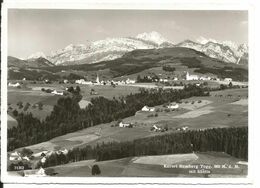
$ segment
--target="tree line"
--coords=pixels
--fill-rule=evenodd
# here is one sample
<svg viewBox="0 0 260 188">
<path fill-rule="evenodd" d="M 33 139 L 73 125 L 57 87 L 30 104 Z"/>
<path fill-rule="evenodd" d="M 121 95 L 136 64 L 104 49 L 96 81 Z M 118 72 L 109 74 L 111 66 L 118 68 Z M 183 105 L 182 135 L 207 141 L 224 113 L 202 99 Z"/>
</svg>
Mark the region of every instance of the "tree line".
<svg viewBox="0 0 260 188">
<path fill-rule="evenodd" d="M 37 165 L 37 168 L 41 166 L 46 167 L 58 165 L 85 160 L 94 159 L 98 161 L 110 160 L 136 156 L 155 155 L 177 154 L 181 153 L 204 152 L 208 152 L 212 151 L 217 152 L 224 152 L 230 155 L 244 160 L 248 159 L 248 127 L 240 127 L 238 128 L 232 127 L 230 128 L 215 128 L 203 130 L 193 130 L 185 132 L 180 132 L 138 139 L 126 142 L 114 142 L 98 144 L 92 147 L 89 145 L 83 148 L 75 148 L 69 151 L 67 155 L 55 153 L 49 156 L 43 165 L 40 161 Z"/>
<path fill-rule="evenodd" d="M 79 90 L 75 90 L 73 97 L 68 96 L 58 99 L 57 103 L 53 108 L 53 112 L 43 120 L 39 120 L 30 113 L 19 113 L 16 118 L 19 125 L 8 130 L 8 151 L 11 151 L 17 148 L 39 143 L 49 140 L 55 137 L 59 136 L 103 123 L 107 123 L 132 116 L 145 105 L 152 106 L 160 105 L 169 102 L 177 101 L 194 96 L 205 96 L 209 95 L 209 92 L 205 92 L 205 88 L 198 87 L 195 85 L 186 85 L 183 90 L 177 90 L 169 89 L 165 90 L 161 89 L 140 89 L 139 93 L 132 94 L 118 98 L 108 99 L 104 97 L 91 98 L 91 104 L 84 109 L 80 108 L 78 103 L 81 98 L 78 94 Z"/>
</svg>

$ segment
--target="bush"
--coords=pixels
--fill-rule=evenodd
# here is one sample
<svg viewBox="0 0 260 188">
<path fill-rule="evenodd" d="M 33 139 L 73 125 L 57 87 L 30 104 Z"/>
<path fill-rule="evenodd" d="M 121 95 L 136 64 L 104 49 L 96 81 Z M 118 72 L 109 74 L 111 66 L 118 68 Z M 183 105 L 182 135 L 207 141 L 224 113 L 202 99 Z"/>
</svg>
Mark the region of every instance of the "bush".
<svg viewBox="0 0 260 188">
<path fill-rule="evenodd" d="M 38 104 L 38 109 L 41 110 L 43 109 L 43 105 L 40 101 Z"/>
<path fill-rule="evenodd" d="M 203 101 L 199 100 L 198 103 L 201 103 Z"/>
<path fill-rule="evenodd" d="M 95 164 L 94 166 L 93 164 L 92 171 L 92 175 L 97 175 L 101 174 L 101 172 L 99 166 Z"/>
<path fill-rule="evenodd" d="M 18 115 L 18 111 L 16 109 L 12 112 L 15 117 Z"/>
<path fill-rule="evenodd" d="M 163 111 L 167 112 L 170 112 L 170 109 L 166 109 Z"/>
<path fill-rule="evenodd" d="M 33 151 L 27 148 L 23 148 L 21 152 L 22 157 L 23 156 L 27 156 L 30 157 L 33 153 Z"/>
</svg>

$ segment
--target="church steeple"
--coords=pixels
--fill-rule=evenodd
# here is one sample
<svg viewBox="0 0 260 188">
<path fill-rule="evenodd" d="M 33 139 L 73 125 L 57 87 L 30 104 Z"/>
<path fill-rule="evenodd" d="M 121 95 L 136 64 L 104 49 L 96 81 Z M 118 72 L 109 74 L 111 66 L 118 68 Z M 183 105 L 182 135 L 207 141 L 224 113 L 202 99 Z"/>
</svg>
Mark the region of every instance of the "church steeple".
<svg viewBox="0 0 260 188">
<path fill-rule="evenodd" d="M 97 75 L 96 82 L 99 83 L 100 83 L 99 77 L 97 73 Z"/>
</svg>

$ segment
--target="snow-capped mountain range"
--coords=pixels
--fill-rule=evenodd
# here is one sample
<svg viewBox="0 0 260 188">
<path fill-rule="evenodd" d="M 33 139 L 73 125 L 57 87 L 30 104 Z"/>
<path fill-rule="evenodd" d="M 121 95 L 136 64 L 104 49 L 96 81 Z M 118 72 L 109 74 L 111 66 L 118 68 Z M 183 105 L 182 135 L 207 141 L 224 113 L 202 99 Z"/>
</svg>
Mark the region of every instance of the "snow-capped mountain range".
<svg viewBox="0 0 260 188">
<path fill-rule="evenodd" d="M 120 57 L 126 53 L 132 51 L 136 49 L 149 49 L 169 47 L 182 47 L 191 48 L 204 53 L 209 56 L 230 63 L 239 63 L 240 59 L 248 57 L 248 48 L 246 44 L 237 45 L 229 41 L 219 42 L 212 39 L 206 39 L 201 37 L 197 42 L 186 40 L 180 43 L 175 45 L 170 41 L 165 38 L 157 32 L 153 31 L 149 33 L 143 33 L 139 34 L 135 37 L 130 37 L 110 38 L 87 43 L 89 44 L 76 44 L 78 45 L 71 44 L 64 48 L 51 53 L 51 55 L 47 56 L 42 52 L 38 52 L 29 56 L 27 59 L 35 59 L 40 57 L 45 58 L 51 62 L 56 65 L 66 65 L 77 64 L 94 63 L 107 60 L 112 60 Z"/>
</svg>

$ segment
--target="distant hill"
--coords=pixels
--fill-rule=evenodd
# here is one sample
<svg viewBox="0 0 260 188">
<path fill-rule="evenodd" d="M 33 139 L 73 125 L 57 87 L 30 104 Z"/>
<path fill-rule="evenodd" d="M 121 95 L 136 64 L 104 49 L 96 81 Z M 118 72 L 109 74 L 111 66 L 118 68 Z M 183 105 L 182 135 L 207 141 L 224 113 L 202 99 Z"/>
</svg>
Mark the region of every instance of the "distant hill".
<svg viewBox="0 0 260 188">
<path fill-rule="evenodd" d="M 189 71 L 191 69 L 198 73 L 203 74 L 212 74 L 216 75 L 221 78 L 230 77 L 235 80 L 246 81 L 248 78 L 248 73 L 247 66 L 239 65 L 231 63 L 226 63 L 217 59 L 212 58 L 207 56 L 203 53 L 189 48 L 177 47 L 171 48 L 148 49 L 144 50 L 135 50 L 127 53 L 120 58 L 114 60 L 108 61 L 103 61 L 98 63 L 92 64 L 85 64 L 83 59 L 81 65 L 58 66 L 52 67 L 43 67 L 42 70 L 44 70 L 55 73 L 58 73 L 62 71 L 71 71 L 71 70 L 84 72 L 99 71 L 106 70 L 111 76 L 116 77 L 134 74 L 142 71 L 148 69 L 155 67 L 161 67 L 165 65 L 169 65 L 174 66 L 180 65 L 186 67 L 185 71 Z"/>
<path fill-rule="evenodd" d="M 51 62 L 46 59 L 42 57 L 32 59 L 24 60 L 19 59 L 15 57 L 9 56 L 8 57 L 8 67 L 17 67 L 21 68 L 34 67 L 34 68 L 45 67 L 54 66 Z"/>
</svg>

